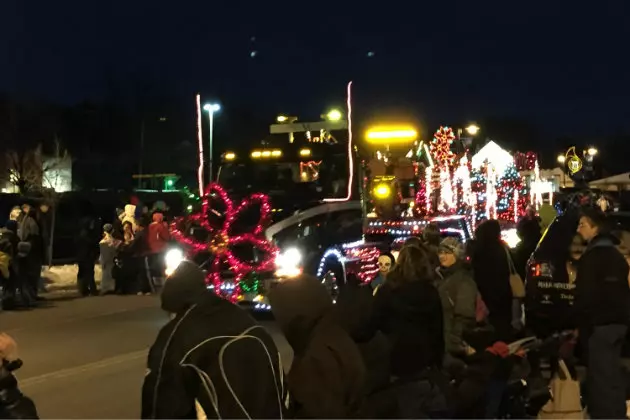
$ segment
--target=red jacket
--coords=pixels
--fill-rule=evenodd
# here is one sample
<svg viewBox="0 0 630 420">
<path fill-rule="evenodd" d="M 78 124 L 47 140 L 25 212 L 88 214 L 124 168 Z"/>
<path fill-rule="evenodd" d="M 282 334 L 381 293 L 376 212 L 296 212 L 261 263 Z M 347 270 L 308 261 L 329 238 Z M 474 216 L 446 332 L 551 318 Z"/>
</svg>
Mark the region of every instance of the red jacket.
<svg viewBox="0 0 630 420">
<path fill-rule="evenodd" d="M 159 213 L 155 213 L 153 216 L 153 222 L 149 225 L 147 235 L 147 240 L 150 253 L 160 253 L 165 249 L 170 239 L 170 236 L 167 224 L 163 219 L 163 214 Z"/>
</svg>

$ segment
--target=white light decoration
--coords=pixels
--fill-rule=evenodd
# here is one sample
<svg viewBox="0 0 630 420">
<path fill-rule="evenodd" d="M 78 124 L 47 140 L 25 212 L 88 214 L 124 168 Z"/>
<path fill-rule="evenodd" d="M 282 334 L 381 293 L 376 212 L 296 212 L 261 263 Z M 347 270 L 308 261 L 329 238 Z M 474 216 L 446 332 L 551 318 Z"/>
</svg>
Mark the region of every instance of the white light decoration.
<svg viewBox="0 0 630 420">
<path fill-rule="evenodd" d="M 486 161 L 493 166 L 495 171 L 501 176 L 507 167 L 514 162 L 512 155 L 492 141 L 490 141 L 475 154 L 472 158 L 472 167 L 476 169 L 481 168 Z"/>
<path fill-rule="evenodd" d="M 543 194 L 548 194 L 550 204 L 554 203 L 553 202 L 553 183 L 545 180 L 541 179 L 539 166 L 536 160 L 534 168 L 534 173 L 530 188 L 530 203 L 534 205 L 537 210 L 543 203 Z"/>
<path fill-rule="evenodd" d="M 454 174 L 454 184 L 456 185 L 460 183 L 462 190 L 462 202 L 470 206 L 474 206 L 474 194 L 472 193 L 471 184 L 470 172 L 468 168 L 468 160 L 466 156 L 464 156 L 460 159 L 460 163 Z M 463 203 L 457 203 L 458 208 Z"/>
<path fill-rule="evenodd" d="M 425 169 L 425 200 L 426 210 L 429 215 L 431 212 L 431 205 L 432 199 L 431 201 L 432 187 L 431 183 L 432 181 L 432 169 L 434 169 L 430 166 L 426 168 Z"/>
<path fill-rule="evenodd" d="M 442 211 L 446 211 L 450 210 L 454 208 L 454 200 L 453 187 L 451 177 L 448 168 L 444 167 L 445 168 L 441 168 L 439 175 L 440 179 L 440 204 L 438 208 Z"/>
</svg>

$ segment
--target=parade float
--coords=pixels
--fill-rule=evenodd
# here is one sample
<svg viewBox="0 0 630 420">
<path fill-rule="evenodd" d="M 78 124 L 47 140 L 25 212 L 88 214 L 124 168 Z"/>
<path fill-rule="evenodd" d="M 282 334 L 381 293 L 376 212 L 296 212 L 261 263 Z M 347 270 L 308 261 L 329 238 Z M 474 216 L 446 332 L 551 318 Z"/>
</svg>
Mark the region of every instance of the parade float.
<svg viewBox="0 0 630 420">
<path fill-rule="evenodd" d="M 471 238 L 476 225 L 484 219 L 495 218 L 512 225 L 523 214 L 532 197 L 518 171 L 520 165 L 536 164 L 535 154 L 511 155 L 491 141 L 475 154 L 471 154 L 451 127 L 438 127 L 430 142 L 422 140 L 410 124 L 387 124 L 374 127 L 355 138 L 352 127 L 351 82 L 347 90 L 347 119 L 309 123 L 285 123 L 271 125 L 271 134 L 289 134 L 289 142 L 278 144 L 267 143 L 242 151 L 229 150 L 223 154 L 217 182 L 204 189 L 202 211 L 173 221 L 171 230 L 188 255 L 206 269 L 208 287 L 233 301 L 250 305 L 254 309 L 270 309 L 266 295 L 274 283 L 304 273 L 317 276 L 335 299 L 339 289 L 350 282 L 361 283 L 369 282 L 378 274 L 378 256 L 395 250 L 407 237 L 421 235 L 426 225 L 435 224 L 443 236 L 456 236 L 464 243 Z"/>
</svg>

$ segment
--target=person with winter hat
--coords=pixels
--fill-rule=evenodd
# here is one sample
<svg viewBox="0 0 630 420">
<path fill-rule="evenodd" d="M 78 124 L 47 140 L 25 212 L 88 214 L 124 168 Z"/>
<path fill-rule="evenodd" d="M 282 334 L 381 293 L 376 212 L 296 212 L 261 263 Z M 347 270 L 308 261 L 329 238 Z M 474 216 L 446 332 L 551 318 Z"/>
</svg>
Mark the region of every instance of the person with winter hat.
<svg viewBox="0 0 630 420">
<path fill-rule="evenodd" d="M 465 258 L 465 250 L 461 243 L 454 237 L 448 237 L 442 240 L 438 248 L 438 254 L 441 266 L 436 270 L 438 275 L 436 285 L 441 298 L 443 314 L 445 346 L 448 354 L 456 357 L 473 354 L 474 350 L 464 341 L 464 334 L 474 328 L 476 324 L 476 309 L 478 290 L 470 272 L 463 263 Z"/>
<path fill-rule="evenodd" d="M 248 313 L 207 289 L 203 271 L 191 261 L 183 261 L 166 280 L 161 296 L 161 308 L 171 315 L 171 319 L 160 331 L 148 354 L 147 371 L 142 390 L 142 405 L 141 418 L 146 419 L 203 418 L 241 418 L 260 419 L 271 418 L 280 419 L 284 418 L 286 395 L 281 360 L 273 339 Z"/>
</svg>

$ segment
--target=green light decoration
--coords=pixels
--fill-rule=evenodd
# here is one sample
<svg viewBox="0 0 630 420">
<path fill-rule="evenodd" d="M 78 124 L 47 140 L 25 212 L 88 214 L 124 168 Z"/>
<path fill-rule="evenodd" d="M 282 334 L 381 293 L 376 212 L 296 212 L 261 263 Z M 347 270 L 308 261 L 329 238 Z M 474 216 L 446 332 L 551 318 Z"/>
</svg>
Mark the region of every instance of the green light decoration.
<svg viewBox="0 0 630 420">
<path fill-rule="evenodd" d="M 240 280 L 239 284 L 241 291 L 245 294 L 259 294 L 259 289 L 260 283 L 258 273 L 252 272 L 245 276 Z"/>
</svg>

